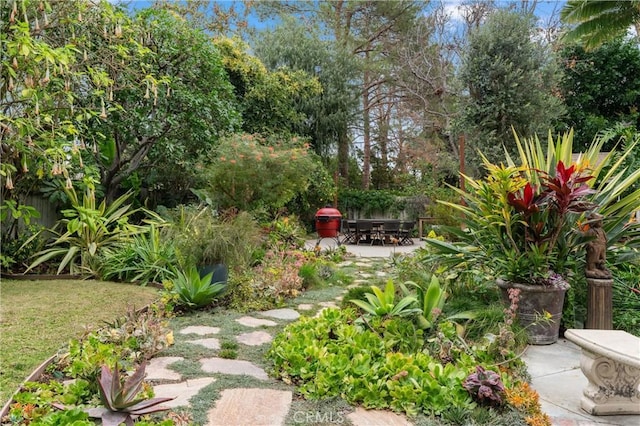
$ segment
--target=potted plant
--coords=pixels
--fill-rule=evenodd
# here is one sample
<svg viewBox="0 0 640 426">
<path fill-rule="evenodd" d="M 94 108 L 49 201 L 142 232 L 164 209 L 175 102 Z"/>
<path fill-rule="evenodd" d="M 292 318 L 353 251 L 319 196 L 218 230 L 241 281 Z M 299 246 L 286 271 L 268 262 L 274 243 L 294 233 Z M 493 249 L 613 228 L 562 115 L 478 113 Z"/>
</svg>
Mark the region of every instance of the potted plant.
<svg viewBox="0 0 640 426">
<path fill-rule="evenodd" d="M 582 243 L 578 229 L 579 220 L 583 213 L 596 206 L 587 199 L 594 191 L 587 184 L 592 178 L 587 168 L 575 164 L 567 165 L 561 160 L 555 161 L 550 172 L 525 165 L 493 165 L 484 157 L 487 176 L 478 180 L 465 176 L 467 192 L 459 191 L 464 200 L 462 204 L 444 203 L 462 212 L 465 229 L 449 228 L 460 240 L 455 244 L 432 239 L 427 242 L 436 249 L 434 256 L 445 263 L 456 264 L 463 262 L 476 263 L 489 268 L 495 276 L 507 302 L 510 288 L 517 289 L 519 322 L 525 327 L 531 344 L 549 344 L 557 341 L 565 293 L 569 287 L 567 280 L 568 266 Z"/>
<path fill-rule="evenodd" d="M 252 253 L 258 245 L 259 229 L 249 214 L 245 212 L 237 213 L 218 214 L 208 206 L 180 206 L 175 211 L 170 237 L 175 240 L 180 257 L 181 266 L 185 269 L 196 265 L 202 277 L 213 272 L 213 282 L 226 281 L 228 269 L 240 269 L 249 265 Z"/>
</svg>

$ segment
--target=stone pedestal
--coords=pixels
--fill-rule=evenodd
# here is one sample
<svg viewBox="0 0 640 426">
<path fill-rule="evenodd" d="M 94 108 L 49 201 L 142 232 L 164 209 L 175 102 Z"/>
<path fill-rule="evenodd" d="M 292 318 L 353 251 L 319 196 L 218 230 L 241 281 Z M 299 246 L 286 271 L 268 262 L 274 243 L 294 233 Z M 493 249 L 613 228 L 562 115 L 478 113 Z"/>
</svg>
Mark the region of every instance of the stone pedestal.
<svg viewBox="0 0 640 426">
<path fill-rule="evenodd" d="M 613 280 L 609 279 L 587 278 L 588 287 L 587 310 L 587 319 L 585 328 L 590 329 L 596 329 L 609 330 L 613 329 L 612 322 L 612 292 Z"/>
</svg>

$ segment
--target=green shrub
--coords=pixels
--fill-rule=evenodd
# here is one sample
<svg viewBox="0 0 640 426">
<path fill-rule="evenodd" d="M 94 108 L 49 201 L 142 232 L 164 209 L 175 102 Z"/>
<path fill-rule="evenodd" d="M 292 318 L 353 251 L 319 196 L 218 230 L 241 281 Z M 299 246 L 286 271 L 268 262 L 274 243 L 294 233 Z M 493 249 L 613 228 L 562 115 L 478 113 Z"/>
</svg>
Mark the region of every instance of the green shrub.
<svg viewBox="0 0 640 426">
<path fill-rule="evenodd" d="M 99 269 L 99 273 L 102 279 L 132 282 L 136 282 L 142 285 L 150 283 L 159 283 L 176 278 L 175 266 L 178 262 L 175 246 L 172 240 L 161 238 L 161 229 L 152 224 L 148 233 L 133 236 L 131 240 L 118 247 L 109 250 L 105 250 L 101 257 Z"/>
<path fill-rule="evenodd" d="M 240 312 L 261 311 L 272 309 L 278 307 L 281 302 L 275 295 L 271 289 L 265 286 L 262 281 L 256 280 L 255 273 L 252 269 L 241 273 L 232 274 L 229 279 L 228 284 L 228 291 L 224 298 L 222 303 L 230 308 Z"/>
<path fill-rule="evenodd" d="M 260 243 L 260 230 L 249 213 L 230 211 L 219 214 L 208 206 L 202 205 L 198 206 L 180 206 L 168 212 L 171 224 L 166 233 L 166 238 L 175 242 L 179 257 L 180 265 L 184 268 L 194 265 L 198 267 L 223 263 L 231 270 L 239 271 L 250 266 L 253 260 L 253 256 Z"/>
</svg>

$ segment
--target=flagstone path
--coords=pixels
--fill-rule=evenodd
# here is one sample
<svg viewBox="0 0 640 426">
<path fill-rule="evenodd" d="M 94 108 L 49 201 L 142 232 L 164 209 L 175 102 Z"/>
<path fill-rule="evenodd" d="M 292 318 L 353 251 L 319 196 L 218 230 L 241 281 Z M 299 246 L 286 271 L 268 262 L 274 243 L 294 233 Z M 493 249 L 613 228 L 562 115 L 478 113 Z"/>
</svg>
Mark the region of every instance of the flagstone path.
<svg viewBox="0 0 640 426">
<path fill-rule="evenodd" d="M 152 383 L 157 397 L 177 397 L 165 405 L 172 408 L 190 406 L 190 399 L 207 386 L 215 382 L 220 375 L 250 376 L 267 385 L 275 382 L 262 367 L 246 360 L 221 358 L 217 356 L 221 348 L 221 328 L 203 325 L 191 325 L 175 331 L 188 339 L 182 342 L 211 352 L 211 356 L 204 356 L 198 360 L 197 364 L 202 373 L 212 376 L 184 379 L 172 366 L 186 361 L 183 357 L 171 356 L 153 358 L 148 365 L 146 379 Z M 207 426 L 259 425 L 272 426 L 284 424 L 291 409 L 293 398 L 293 390 L 282 390 L 282 383 L 278 382 L 278 389 L 248 387 L 222 389 L 219 396 L 207 413 Z M 237 350 L 241 354 L 244 347 L 259 347 L 270 344 L 280 326 L 299 319 L 301 315 L 317 314 L 325 309 L 338 306 L 343 296 L 338 296 L 333 299 L 311 303 L 300 303 L 294 308 L 285 308 L 253 313 L 237 318 L 235 322 L 246 330 L 234 334 L 233 338 L 239 345 Z M 386 411 L 357 409 L 347 415 L 341 413 L 332 419 L 325 414 L 320 414 L 321 419 L 357 426 L 383 425 L 388 426 L 403 426 L 410 425 L 405 417 Z M 375 276 L 379 277 L 387 275 L 381 271 L 376 273 L 356 272 L 357 279 L 351 287 L 366 285 Z M 293 414 L 294 422 L 311 423 L 317 422 L 318 413 L 297 411 Z M 360 257 L 357 262 L 345 261 L 339 267 L 355 266 L 359 269 L 372 268 L 371 260 Z"/>
</svg>

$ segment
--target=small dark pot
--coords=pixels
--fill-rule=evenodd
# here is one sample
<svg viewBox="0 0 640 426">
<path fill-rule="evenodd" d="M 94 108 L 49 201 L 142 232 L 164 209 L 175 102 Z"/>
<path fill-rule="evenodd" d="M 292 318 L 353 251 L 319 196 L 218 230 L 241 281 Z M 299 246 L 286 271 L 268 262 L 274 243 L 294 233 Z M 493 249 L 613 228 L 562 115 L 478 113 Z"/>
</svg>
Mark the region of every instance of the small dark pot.
<svg viewBox="0 0 640 426">
<path fill-rule="evenodd" d="M 534 345 L 546 345 L 555 343 L 558 339 L 565 294 L 570 285 L 564 282 L 554 285 L 531 285 L 520 283 L 513 283 L 498 279 L 497 284 L 501 290 L 503 298 L 508 306 L 510 303 L 507 291 L 511 288 L 520 289 L 517 317 L 521 326 L 525 328 L 528 338 L 528 343 Z M 551 315 L 551 321 L 541 320 L 546 311 Z"/>
<path fill-rule="evenodd" d="M 214 264 L 210 265 L 205 265 L 198 268 L 199 273 L 201 278 L 202 278 L 208 274 L 213 272 L 211 283 L 223 282 L 226 283 L 228 279 L 228 267 L 224 264 Z"/>
</svg>

